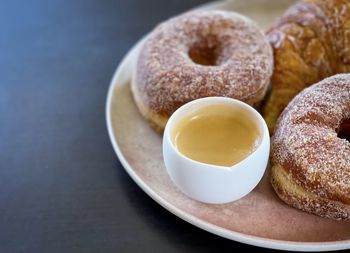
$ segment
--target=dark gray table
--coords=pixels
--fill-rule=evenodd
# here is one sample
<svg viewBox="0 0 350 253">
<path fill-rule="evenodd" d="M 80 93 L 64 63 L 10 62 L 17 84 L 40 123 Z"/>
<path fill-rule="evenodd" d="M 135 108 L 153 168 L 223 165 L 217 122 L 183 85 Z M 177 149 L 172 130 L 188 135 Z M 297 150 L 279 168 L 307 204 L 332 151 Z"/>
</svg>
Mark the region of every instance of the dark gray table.
<svg viewBox="0 0 350 253">
<path fill-rule="evenodd" d="M 200 0 L 142 1 L 57 0 L 17 1 L 0 1 L 0 252 L 8 253 L 17 252 L 176 252 L 232 252 L 240 247 L 262 253 L 266 250 L 229 241 L 201 230 L 174 216 L 150 199 L 127 175 L 115 155 L 107 135 L 104 112 L 106 95 L 111 77 L 122 57 L 138 38 L 147 32 L 161 20 L 204 2 Z"/>
</svg>

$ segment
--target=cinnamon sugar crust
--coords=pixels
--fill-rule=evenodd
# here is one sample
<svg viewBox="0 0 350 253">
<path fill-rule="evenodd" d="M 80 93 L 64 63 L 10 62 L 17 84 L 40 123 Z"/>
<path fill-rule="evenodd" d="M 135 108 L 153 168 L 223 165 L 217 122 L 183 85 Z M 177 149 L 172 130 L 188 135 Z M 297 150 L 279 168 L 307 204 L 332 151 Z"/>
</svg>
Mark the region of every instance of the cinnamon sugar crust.
<svg viewBox="0 0 350 253">
<path fill-rule="evenodd" d="M 350 220 L 350 141 L 338 137 L 338 131 L 342 122 L 350 118 L 350 74 L 339 74 L 324 80 L 306 89 L 294 98 L 281 115 L 276 126 L 276 130 L 272 142 L 272 181 L 278 195 L 286 202 L 300 209 L 329 218 Z M 290 188 L 286 187 L 286 184 L 292 184 L 308 194 L 299 194 Z M 286 173 L 286 177 L 281 177 L 282 170 Z M 307 209 L 306 205 L 312 205 Z"/>
<path fill-rule="evenodd" d="M 252 105 L 259 103 L 264 97 L 272 75 L 273 63 L 272 49 L 264 35 L 253 21 L 237 13 L 221 11 L 194 11 L 183 15 L 175 17 L 158 25 L 149 36 L 145 42 L 140 52 L 132 84 L 132 88 L 135 100 L 141 112 L 150 122 L 154 121 L 151 115 L 159 115 L 162 122 L 152 122 L 162 128 L 169 116 L 180 106 L 194 99 L 210 96 L 224 96 L 238 99 Z M 199 59 L 194 59 L 192 55 L 207 61 L 203 65 L 195 62 Z"/>
</svg>

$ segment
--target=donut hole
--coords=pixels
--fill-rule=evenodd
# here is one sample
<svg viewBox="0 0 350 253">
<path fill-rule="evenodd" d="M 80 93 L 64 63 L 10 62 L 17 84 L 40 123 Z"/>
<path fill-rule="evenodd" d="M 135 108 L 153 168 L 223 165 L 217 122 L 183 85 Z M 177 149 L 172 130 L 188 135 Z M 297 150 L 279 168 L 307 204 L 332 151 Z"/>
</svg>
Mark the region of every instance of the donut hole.
<svg viewBox="0 0 350 253">
<path fill-rule="evenodd" d="M 190 46 L 188 53 L 190 59 L 195 63 L 200 65 L 209 66 L 215 66 L 219 65 L 218 59 L 220 55 L 221 51 L 221 46 L 219 41 L 217 37 L 212 35 L 209 35 L 209 36 L 202 38 L 198 40 Z"/>
<path fill-rule="evenodd" d="M 342 139 L 345 139 L 350 142 L 350 119 L 347 119 L 343 120 L 339 127 L 338 131 L 338 135 L 337 136 Z"/>
</svg>

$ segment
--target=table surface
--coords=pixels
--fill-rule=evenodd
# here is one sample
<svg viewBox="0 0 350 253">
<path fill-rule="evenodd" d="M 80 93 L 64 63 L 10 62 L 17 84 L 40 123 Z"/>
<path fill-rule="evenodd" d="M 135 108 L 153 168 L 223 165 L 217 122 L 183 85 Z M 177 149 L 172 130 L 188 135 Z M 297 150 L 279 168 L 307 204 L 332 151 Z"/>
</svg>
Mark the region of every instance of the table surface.
<svg viewBox="0 0 350 253">
<path fill-rule="evenodd" d="M 157 204 L 142 191 L 125 172 L 115 154 L 108 138 L 105 121 L 105 99 L 110 80 L 119 62 L 133 43 L 163 19 L 205 2 L 201 0 L 182 1 L 178 0 L 158 1 L 116 0 L 51 0 L 13 1 L 7 0 L 0 3 L 0 252 L 141 252 L 232 252 L 236 249 L 252 249 L 257 252 L 268 252 L 268 250 L 245 245 L 218 237 L 195 227 L 176 217 Z"/>
</svg>

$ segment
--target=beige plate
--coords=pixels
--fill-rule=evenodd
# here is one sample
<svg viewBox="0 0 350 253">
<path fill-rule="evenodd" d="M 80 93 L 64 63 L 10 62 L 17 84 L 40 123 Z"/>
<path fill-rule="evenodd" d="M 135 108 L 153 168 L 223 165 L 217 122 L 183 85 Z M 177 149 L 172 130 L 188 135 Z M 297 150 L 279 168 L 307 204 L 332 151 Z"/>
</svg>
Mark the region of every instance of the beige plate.
<svg viewBox="0 0 350 253">
<path fill-rule="evenodd" d="M 109 135 L 116 153 L 126 170 L 135 182 L 152 198 L 172 213 L 198 227 L 223 237 L 237 241 L 262 247 L 301 251 L 317 251 L 343 249 L 350 248 L 350 223 L 337 222 L 310 215 L 287 206 L 276 197 L 268 181 L 267 175 L 249 195 L 238 201 L 222 205 L 210 205 L 197 202 L 186 197 L 173 185 L 165 171 L 162 155 L 162 138 L 151 129 L 138 112 L 131 95 L 130 88 L 130 79 L 141 41 L 133 47 L 120 64 L 111 82 L 106 105 L 106 113 Z M 253 0 L 245 1 L 234 1 L 216 2 L 199 8 L 233 10 L 251 17 L 264 29 L 294 1 L 288 0 L 279 0 L 269 1 Z"/>
</svg>

